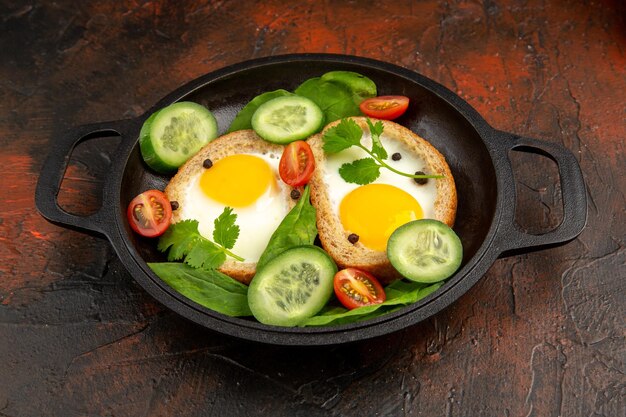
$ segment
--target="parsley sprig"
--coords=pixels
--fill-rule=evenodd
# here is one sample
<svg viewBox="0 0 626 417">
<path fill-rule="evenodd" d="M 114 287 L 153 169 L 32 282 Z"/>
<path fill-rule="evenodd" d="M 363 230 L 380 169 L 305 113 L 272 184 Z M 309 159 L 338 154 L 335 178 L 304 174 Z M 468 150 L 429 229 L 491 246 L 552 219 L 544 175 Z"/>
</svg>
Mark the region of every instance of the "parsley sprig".
<svg viewBox="0 0 626 417">
<path fill-rule="evenodd" d="M 185 220 L 171 225 L 159 240 L 158 249 L 163 252 L 168 251 L 168 261 L 174 261 L 184 259 L 185 263 L 195 268 L 212 269 L 218 268 L 226 261 L 227 255 L 239 261 L 244 261 L 244 259 L 230 251 L 233 247 L 239 235 L 240 229 L 235 223 L 237 216 L 230 207 L 225 207 L 223 212 L 214 221 L 213 241 L 205 238 L 198 231 L 198 220 Z"/>
<path fill-rule="evenodd" d="M 411 178 L 442 178 L 444 175 L 411 174 L 402 172 L 389 165 L 384 161 L 389 157 L 380 139 L 384 128 L 382 122 L 378 121 L 374 124 L 368 117 L 366 120 L 371 133 L 372 143 L 371 149 L 366 148 L 361 142 L 363 131 L 359 125 L 352 119 L 342 119 L 340 123 L 330 129 L 324 134 L 323 139 L 324 143 L 323 148 L 327 154 L 334 154 L 354 146 L 358 147 L 367 153 L 370 157 L 359 159 L 349 163 L 345 163 L 340 167 L 339 172 L 340 176 L 348 183 L 355 183 L 361 185 L 365 185 L 374 181 L 379 177 L 381 168 L 385 168 L 399 175 Z"/>
</svg>

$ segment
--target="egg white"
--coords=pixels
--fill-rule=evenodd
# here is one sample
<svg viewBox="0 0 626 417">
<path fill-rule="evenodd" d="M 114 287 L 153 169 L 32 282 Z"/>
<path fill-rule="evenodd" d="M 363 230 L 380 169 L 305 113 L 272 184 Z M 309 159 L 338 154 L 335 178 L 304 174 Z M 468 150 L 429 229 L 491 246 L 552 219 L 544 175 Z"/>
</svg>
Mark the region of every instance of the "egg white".
<svg viewBox="0 0 626 417">
<path fill-rule="evenodd" d="M 365 151 L 354 146 L 338 153 L 326 156 L 323 178 L 327 188 L 331 205 L 335 215 L 339 218 L 339 207 L 346 195 L 362 185 L 347 182 L 339 175 L 339 168 L 345 163 L 350 163 L 355 160 L 370 157 Z M 372 184 L 385 184 L 392 185 L 408 193 L 415 198 L 422 208 L 425 218 L 435 218 L 435 202 L 437 195 L 435 179 L 429 179 L 425 185 L 418 185 L 413 179 L 399 175 L 385 168 L 380 168 L 380 175 Z M 402 172 L 414 174 L 417 170 L 427 172 L 427 164 L 423 159 L 416 155 L 405 145 L 401 142 L 390 138 L 383 132 L 380 139 L 389 156 L 384 162 Z M 364 130 L 361 142 L 366 148 L 371 149 L 372 141 L 369 130 Z M 401 157 L 399 161 L 393 161 L 391 157 L 395 152 L 400 153 Z"/>
<path fill-rule="evenodd" d="M 245 153 L 262 158 L 270 166 L 276 180 L 276 187 L 270 186 L 251 206 L 233 208 L 233 212 L 237 214 L 236 224 L 240 227 L 239 237 L 231 251 L 237 255 L 243 257 L 246 263 L 257 262 L 267 245 L 270 238 L 289 210 L 289 198 L 290 188 L 279 179 L 278 168 L 280 155 L 256 153 Z M 180 218 L 197 220 L 199 233 L 204 237 L 213 241 L 214 220 L 223 212 L 225 205 L 210 198 L 204 193 L 199 184 L 202 170 L 188 182 L 184 192 L 184 202 L 181 206 Z"/>
</svg>

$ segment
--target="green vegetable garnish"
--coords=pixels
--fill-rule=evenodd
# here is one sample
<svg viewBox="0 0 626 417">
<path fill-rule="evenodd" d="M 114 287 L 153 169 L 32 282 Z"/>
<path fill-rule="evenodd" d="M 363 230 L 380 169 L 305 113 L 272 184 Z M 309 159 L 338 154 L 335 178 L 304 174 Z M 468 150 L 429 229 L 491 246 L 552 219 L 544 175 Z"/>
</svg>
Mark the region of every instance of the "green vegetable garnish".
<svg viewBox="0 0 626 417">
<path fill-rule="evenodd" d="M 198 220 L 185 220 L 171 225 L 159 240 L 158 249 L 163 252 L 169 249 L 168 260 L 172 261 L 184 259 L 185 263 L 195 268 L 212 269 L 218 268 L 225 262 L 227 255 L 239 261 L 245 260 L 230 251 L 233 247 L 239 235 L 239 227 L 234 223 L 237 216 L 230 207 L 225 207 L 224 211 L 214 222 L 213 242 L 201 236 L 198 230 Z"/>
<path fill-rule="evenodd" d="M 330 307 L 318 314 L 300 323 L 299 326 L 317 326 L 345 324 L 369 319 L 383 315 L 397 310 L 407 305 L 412 304 L 425 297 L 443 285 L 442 282 L 427 286 L 419 283 L 407 283 L 403 281 L 397 281 L 385 287 L 385 292 L 387 297 L 386 301 L 380 304 L 369 305 L 350 310 L 340 307 Z"/>
<path fill-rule="evenodd" d="M 229 128 L 228 133 L 239 130 L 248 129 L 252 129 L 252 122 L 251 124 L 252 117 L 258 108 L 263 104 L 275 98 L 285 96 L 294 95 L 285 89 L 280 89 L 274 91 L 266 92 L 255 97 L 239 111 Z"/>
<path fill-rule="evenodd" d="M 252 314 L 248 306 L 247 293 L 249 287 L 214 269 L 197 269 L 185 264 L 176 262 L 172 263 L 165 262 L 161 263 L 147 263 L 154 273 L 176 291 L 197 303 L 210 309 L 229 316 L 251 316 Z"/>
<path fill-rule="evenodd" d="M 356 105 L 358 105 L 366 99 L 374 97 L 377 95 L 377 88 L 374 82 L 364 75 L 350 71 L 330 71 L 321 76 L 321 80 L 335 83 L 343 86 L 350 92 Z"/>
<path fill-rule="evenodd" d="M 444 175 L 418 175 L 401 172 L 384 162 L 388 156 L 380 140 L 380 136 L 383 131 L 383 127 L 382 122 L 378 121 L 374 125 L 368 117 L 367 122 L 369 127 L 372 139 L 372 148 L 368 150 L 361 142 L 363 131 L 355 121 L 350 119 L 344 119 L 337 125 L 331 128 L 324 134 L 323 139 L 324 143 L 323 148 L 326 153 L 333 154 L 349 148 L 355 146 L 365 151 L 370 157 L 359 159 L 349 163 L 345 163 L 340 167 L 339 172 L 340 176 L 348 183 L 355 183 L 361 185 L 366 185 L 376 180 L 380 174 L 380 168 L 385 168 L 399 175 L 411 178 L 442 178 Z"/>
<path fill-rule="evenodd" d="M 266 263 L 281 253 L 296 246 L 308 245 L 312 245 L 317 235 L 316 218 L 316 210 L 311 204 L 309 200 L 310 193 L 309 186 L 306 186 L 298 202 L 285 217 L 279 225 L 271 237 L 266 248 L 257 263 L 256 270 L 260 271 Z"/>
<path fill-rule="evenodd" d="M 328 123 L 345 117 L 361 115 L 360 107 L 355 102 L 352 95 L 348 89 L 340 84 L 324 80 L 318 77 L 307 80 L 303 83 L 295 90 L 295 94 L 308 98 L 317 104 L 323 112 L 325 116 L 325 122 Z"/>
</svg>

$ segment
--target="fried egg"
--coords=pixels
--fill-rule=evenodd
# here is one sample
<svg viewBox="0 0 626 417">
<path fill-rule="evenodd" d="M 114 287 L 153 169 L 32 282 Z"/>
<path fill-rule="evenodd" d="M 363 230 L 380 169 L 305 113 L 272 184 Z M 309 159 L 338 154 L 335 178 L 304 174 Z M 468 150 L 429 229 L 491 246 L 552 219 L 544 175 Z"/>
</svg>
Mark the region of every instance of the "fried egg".
<svg viewBox="0 0 626 417">
<path fill-rule="evenodd" d="M 278 168 L 280 155 L 259 153 L 243 153 L 224 157 L 215 162 L 211 168 L 201 170 L 188 181 L 184 191 L 184 203 L 181 207 L 180 218 L 197 220 L 199 233 L 204 237 L 213 241 L 214 220 L 222 213 L 225 207 L 231 207 L 237 215 L 236 223 L 240 229 L 239 237 L 231 251 L 244 258 L 246 262 L 257 262 L 274 232 L 289 210 L 289 187 L 278 178 Z"/>
<path fill-rule="evenodd" d="M 399 175 L 385 168 L 380 168 L 380 176 L 373 182 L 367 185 L 360 185 L 346 182 L 339 174 L 339 168 L 345 163 L 350 163 L 358 159 L 370 157 L 365 151 L 355 146 L 332 155 L 327 155 L 323 176 L 333 213 L 339 218 L 344 229 L 359 236 L 359 242 L 370 249 L 385 252 L 388 238 L 395 229 L 412 220 L 435 217 L 435 202 L 437 195 L 435 180 L 430 178 L 425 185 L 418 185 L 413 179 Z M 385 162 L 399 171 L 412 174 L 418 171 L 428 172 L 427 163 L 414 153 L 403 143 L 385 136 L 384 131 L 380 138 L 388 156 Z M 361 142 L 366 148 L 371 149 L 372 141 L 369 130 L 364 130 Z M 400 153 L 401 159 L 394 161 L 391 156 L 395 153 Z"/>
</svg>

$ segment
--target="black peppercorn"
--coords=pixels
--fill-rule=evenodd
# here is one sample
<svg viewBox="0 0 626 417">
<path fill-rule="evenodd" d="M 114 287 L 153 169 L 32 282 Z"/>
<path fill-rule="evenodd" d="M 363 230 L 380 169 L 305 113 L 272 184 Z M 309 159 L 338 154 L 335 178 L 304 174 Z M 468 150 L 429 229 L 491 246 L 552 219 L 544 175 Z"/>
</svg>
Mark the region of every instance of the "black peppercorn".
<svg viewBox="0 0 626 417">
<path fill-rule="evenodd" d="M 349 242 L 353 244 L 357 243 L 359 239 L 359 235 L 353 233 L 348 236 L 348 238 Z"/>
<path fill-rule="evenodd" d="M 206 170 L 207 169 L 211 168 L 213 164 L 211 160 L 209 159 L 207 159 L 203 161 L 203 166 Z"/>
<path fill-rule="evenodd" d="M 402 157 L 400 153 L 396 152 L 397 153 L 392 154 L 392 160 L 397 161 L 401 159 Z"/>
<path fill-rule="evenodd" d="M 428 178 L 414 178 L 414 181 L 419 185 L 424 185 L 428 182 Z M 426 175 L 425 172 L 421 171 L 417 171 L 416 170 L 415 175 Z"/>
<path fill-rule="evenodd" d="M 174 211 L 178 209 L 179 207 L 179 203 L 176 201 L 172 201 L 170 202 L 171 208 Z"/>
<path fill-rule="evenodd" d="M 292 189 L 290 195 L 293 200 L 297 200 L 299 199 L 301 195 L 300 191 L 296 189 Z"/>
</svg>

